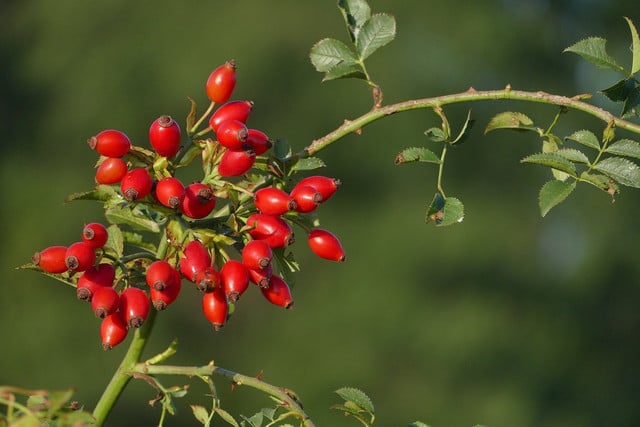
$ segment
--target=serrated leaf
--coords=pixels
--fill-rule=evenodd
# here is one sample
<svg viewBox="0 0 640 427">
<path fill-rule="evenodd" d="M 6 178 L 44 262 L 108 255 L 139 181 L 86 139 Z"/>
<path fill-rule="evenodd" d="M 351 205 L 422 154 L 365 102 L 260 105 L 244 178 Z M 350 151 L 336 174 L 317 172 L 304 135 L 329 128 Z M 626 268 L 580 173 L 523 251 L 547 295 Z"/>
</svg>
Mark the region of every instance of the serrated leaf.
<svg viewBox="0 0 640 427">
<path fill-rule="evenodd" d="M 467 140 L 475 123 L 475 120 L 471 118 L 471 111 L 469 111 L 466 118 L 464 123 L 457 137 L 449 143 L 452 145 L 456 144 L 459 145 Z"/>
<path fill-rule="evenodd" d="M 627 139 L 623 139 L 613 143 L 606 148 L 605 152 L 612 154 L 636 158 L 640 158 L 640 143 L 633 140 Z"/>
<path fill-rule="evenodd" d="M 232 415 L 223 409 L 219 407 L 215 407 L 215 413 L 219 416 L 226 422 L 231 425 L 235 427 L 239 427 L 239 426 L 238 422 L 234 419 Z"/>
<path fill-rule="evenodd" d="M 348 29 L 352 42 L 355 42 L 357 35 L 361 28 L 371 16 L 371 11 L 368 3 L 364 0 L 338 0 L 338 6 L 342 14 Z"/>
<path fill-rule="evenodd" d="M 607 40 L 599 37 L 590 37 L 580 41 L 571 46 L 566 48 L 563 52 L 571 52 L 577 54 L 598 67 L 611 69 L 620 72 L 625 72 L 624 68 L 618 64 L 616 62 L 606 51 L 606 46 Z"/>
<path fill-rule="evenodd" d="M 292 152 L 291 148 L 288 142 L 283 139 L 279 138 L 275 140 L 273 148 L 273 154 L 277 159 L 284 160 L 290 156 Z"/>
<path fill-rule="evenodd" d="M 446 226 L 463 222 L 464 216 L 464 206 L 460 200 L 456 198 L 450 197 L 446 197 L 443 212 L 443 216 L 440 222 L 436 221 L 436 225 L 441 226 Z"/>
<path fill-rule="evenodd" d="M 601 91 L 604 95 L 612 101 L 617 102 L 621 102 L 626 100 L 630 94 L 632 90 L 636 87 L 635 82 L 632 78 L 627 78 L 619 81 L 613 85 L 608 88 Z"/>
<path fill-rule="evenodd" d="M 531 131 L 538 132 L 538 128 L 533 125 L 533 120 L 523 113 L 517 112 L 511 112 L 507 111 L 498 114 L 491 119 L 487 125 L 484 132 L 486 134 L 489 132 L 499 129 L 509 129 Z"/>
<path fill-rule="evenodd" d="M 335 66 L 326 72 L 322 80 L 323 82 L 332 80 L 349 78 L 364 79 L 366 80 L 366 75 L 363 69 L 361 64 L 355 63 L 342 63 Z"/>
<path fill-rule="evenodd" d="M 65 200 L 65 202 L 70 202 L 76 200 L 84 200 L 107 201 L 120 196 L 112 186 L 106 185 L 99 185 L 94 189 L 89 191 L 76 193 L 69 195 Z"/>
<path fill-rule="evenodd" d="M 448 140 L 448 136 L 443 129 L 437 127 L 433 127 L 424 132 L 427 137 L 431 140 L 435 142 L 444 142 Z"/>
<path fill-rule="evenodd" d="M 576 175 L 576 170 L 574 164 L 570 161 L 556 153 L 538 153 L 526 157 L 521 160 L 521 163 L 531 163 L 550 167 L 575 177 Z"/>
<path fill-rule="evenodd" d="M 67 276 L 67 273 L 58 274 L 50 273 L 44 271 L 38 266 L 32 263 L 24 264 L 16 267 L 16 269 L 25 270 L 32 270 L 65 284 L 76 288 L 76 284 Z"/>
<path fill-rule="evenodd" d="M 589 183 L 597 187 L 606 192 L 612 192 L 610 191 L 618 192 L 618 187 L 612 179 L 607 176 L 599 174 L 595 174 L 589 173 L 585 171 L 580 175 L 580 179 Z"/>
<path fill-rule="evenodd" d="M 556 180 L 551 180 L 543 185 L 539 193 L 539 204 L 541 215 L 543 217 L 554 207 L 566 199 L 571 192 L 575 189 L 576 185 L 575 181 L 568 183 L 564 181 Z"/>
<path fill-rule="evenodd" d="M 587 156 L 581 151 L 575 149 L 563 148 L 565 149 L 560 149 L 555 152 L 570 161 L 580 163 L 589 164 L 589 160 Z"/>
<path fill-rule="evenodd" d="M 252 427 L 261 427 L 263 420 L 263 413 L 259 412 L 249 417 L 247 417 L 243 415 L 240 415 L 241 418 L 248 423 Z"/>
<path fill-rule="evenodd" d="M 107 208 L 105 211 L 105 215 L 110 222 L 117 224 L 126 224 L 138 230 L 158 233 L 160 230 L 158 223 L 144 215 L 140 211 L 125 205 L 117 204 Z"/>
<path fill-rule="evenodd" d="M 293 165 L 291 169 L 295 171 L 299 171 L 312 170 L 327 166 L 322 159 L 315 157 L 304 158 L 300 159 Z"/>
<path fill-rule="evenodd" d="M 108 237 L 107 241 L 104 247 L 106 252 L 110 252 L 116 256 L 117 258 L 121 258 L 123 256 L 124 248 L 124 237 L 121 229 L 115 224 L 112 224 L 107 227 Z"/>
<path fill-rule="evenodd" d="M 194 416 L 201 424 L 206 425 L 204 426 L 209 425 L 209 414 L 207 410 L 202 406 L 198 405 L 190 405 L 191 408 Z"/>
<path fill-rule="evenodd" d="M 559 151 L 559 143 L 562 143 L 557 136 L 553 135 L 548 135 L 548 139 L 543 140 L 542 151 L 544 153 L 555 153 Z M 552 174 L 555 179 L 559 180 L 564 181 L 568 179 L 570 175 L 564 172 L 561 172 L 555 169 L 552 169 Z"/>
<path fill-rule="evenodd" d="M 344 43 L 338 40 L 330 38 L 326 38 L 319 41 L 311 48 L 310 55 L 310 60 L 318 72 L 326 72 L 338 65 L 346 63 L 347 64 L 353 64 L 357 62 L 357 58 L 352 50 Z"/>
<path fill-rule="evenodd" d="M 640 168 L 633 162 L 627 159 L 619 157 L 609 157 L 595 164 L 593 168 L 606 175 L 623 185 L 636 188 L 640 188 Z"/>
<path fill-rule="evenodd" d="M 361 408 L 371 414 L 375 412 L 373 404 L 370 398 L 361 390 L 356 388 L 348 387 L 344 387 L 335 391 L 336 395 L 337 394 L 347 402 L 352 402 L 356 404 Z"/>
<path fill-rule="evenodd" d="M 394 163 L 397 165 L 408 163 L 417 162 L 426 162 L 440 164 L 440 158 L 434 153 L 430 150 L 426 148 L 422 147 L 411 147 L 403 150 L 396 156 Z"/>
<path fill-rule="evenodd" d="M 637 30 L 635 26 L 632 21 L 628 17 L 624 17 L 627 22 L 629 26 L 632 38 L 632 63 L 631 70 L 630 74 L 632 75 L 639 71 L 640 71 L 640 38 Z"/>
<path fill-rule="evenodd" d="M 621 114 L 622 117 L 625 118 L 629 117 L 635 114 L 636 115 L 640 116 L 640 112 L 638 108 L 640 105 L 640 86 L 636 86 L 631 92 L 627 98 L 624 103 L 623 110 Z"/>
<path fill-rule="evenodd" d="M 392 41 L 395 37 L 396 31 L 396 25 L 395 18 L 388 14 L 373 14 L 361 28 L 357 35 L 355 43 L 360 62 L 365 59 L 378 49 Z"/>
<path fill-rule="evenodd" d="M 586 146 L 592 148 L 599 150 L 600 148 L 600 144 L 598 139 L 594 133 L 590 131 L 586 130 L 580 130 L 573 133 L 572 135 L 565 137 L 565 140 L 571 140 Z"/>
</svg>

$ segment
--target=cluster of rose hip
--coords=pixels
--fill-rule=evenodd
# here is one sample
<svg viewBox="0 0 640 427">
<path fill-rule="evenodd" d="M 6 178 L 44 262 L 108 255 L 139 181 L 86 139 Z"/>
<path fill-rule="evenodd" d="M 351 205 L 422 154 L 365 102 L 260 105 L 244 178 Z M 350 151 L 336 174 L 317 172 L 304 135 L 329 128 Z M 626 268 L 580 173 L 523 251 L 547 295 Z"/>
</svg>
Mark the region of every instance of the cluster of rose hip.
<svg viewBox="0 0 640 427">
<path fill-rule="evenodd" d="M 254 283 L 270 303 L 286 308 L 294 304 L 289 286 L 273 267 L 274 251 L 294 243 L 292 220 L 297 216 L 311 213 L 334 194 L 340 184 L 339 180 L 319 175 L 302 178 L 287 192 L 282 183 L 246 190 L 250 195 L 245 226 L 238 229 L 229 246 L 235 247 L 239 255 L 237 260 L 210 242 L 206 244 L 189 233 L 161 259 L 150 260 L 142 258 L 126 261 L 106 255 L 109 237 L 108 227 L 96 222 L 88 224 L 82 229 L 82 240 L 67 246 L 50 246 L 34 254 L 32 262 L 46 273 L 60 275 L 76 286 L 77 297 L 91 303 L 94 313 L 102 319 L 100 331 L 103 347 L 109 349 L 123 341 L 129 329 L 140 327 L 146 319 L 152 306 L 157 310 L 164 310 L 176 300 L 180 293 L 183 278 L 193 283 L 202 294 L 202 311 L 217 331 L 229 318 L 230 306 Z M 189 228 L 201 226 L 190 220 L 200 220 L 212 217 L 216 206 L 216 188 L 206 182 L 195 182 L 185 185 L 166 167 L 155 167 L 158 163 L 166 165 L 178 161 L 183 147 L 180 127 L 171 117 L 164 115 L 153 121 L 149 129 L 149 140 L 154 156 L 140 161 L 140 155 L 144 150 L 132 145 L 128 135 L 118 130 L 110 129 L 102 131 L 88 140 L 89 146 L 100 154 L 95 179 L 97 184 L 118 187 L 123 203 L 162 206 Z M 209 127 L 199 135 L 213 130 L 216 140 L 209 140 L 221 153 L 215 158 L 214 179 L 243 176 L 253 167 L 256 157 L 267 152 L 273 143 L 263 131 L 248 128 L 246 124 L 253 105 L 251 101 L 229 100 L 236 83 L 235 64 L 231 61 L 216 68 L 210 75 L 205 87 L 212 106 L 220 104 L 209 117 Z M 335 261 L 344 261 L 346 255 L 338 238 L 327 230 L 310 227 L 306 229 L 309 248 L 320 257 Z"/>
</svg>

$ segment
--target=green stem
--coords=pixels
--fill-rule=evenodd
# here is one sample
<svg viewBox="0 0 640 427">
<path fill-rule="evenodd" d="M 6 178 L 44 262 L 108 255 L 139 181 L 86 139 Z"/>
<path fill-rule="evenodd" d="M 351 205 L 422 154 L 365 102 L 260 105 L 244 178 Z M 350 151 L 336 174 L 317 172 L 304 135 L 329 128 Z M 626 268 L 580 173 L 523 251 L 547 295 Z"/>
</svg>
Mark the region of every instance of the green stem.
<svg viewBox="0 0 640 427">
<path fill-rule="evenodd" d="M 437 188 L 443 198 L 446 198 L 442 185 L 442 179 L 445 160 L 446 155 L 447 151 L 447 146 L 445 145 L 442 150 L 441 156 L 440 159 L 437 180 Z"/>
<path fill-rule="evenodd" d="M 508 86 L 504 89 L 500 90 L 478 91 L 472 88 L 464 92 L 436 97 L 411 100 L 376 108 L 355 119 L 346 121 L 338 128 L 313 142 L 294 156 L 301 158 L 310 156 L 320 151 L 350 133 L 358 132 L 366 125 L 385 117 L 399 112 L 425 108 L 435 109 L 447 105 L 467 102 L 505 100 L 516 100 L 554 105 L 584 112 L 607 123 L 612 122 L 616 127 L 640 134 L 640 125 L 620 118 L 606 110 L 582 101 L 585 96 L 568 97 L 551 94 L 542 91 L 534 92 L 513 90 Z"/>
</svg>

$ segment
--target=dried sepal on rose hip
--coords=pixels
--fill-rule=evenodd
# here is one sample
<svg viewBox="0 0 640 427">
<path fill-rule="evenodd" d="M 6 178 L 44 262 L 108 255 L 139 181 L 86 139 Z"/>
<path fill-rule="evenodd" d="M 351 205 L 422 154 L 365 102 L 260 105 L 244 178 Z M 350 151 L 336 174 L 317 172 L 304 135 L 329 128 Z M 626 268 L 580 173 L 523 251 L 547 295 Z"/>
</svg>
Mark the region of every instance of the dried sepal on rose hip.
<svg viewBox="0 0 640 427">
<path fill-rule="evenodd" d="M 103 286 L 96 289 L 91 300 L 92 309 L 97 317 L 104 318 L 108 315 L 113 314 L 118 309 L 120 301 L 120 296 L 114 288 L 106 286 Z"/>
<path fill-rule="evenodd" d="M 186 216 L 192 219 L 200 219 L 209 215 L 214 209 L 216 205 L 216 201 L 213 189 L 209 185 L 199 182 L 195 182 L 185 187 L 185 191 L 180 206 L 180 211 Z"/>
<path fill-rule="evenodd" d="M 152 287 L 150 290 L 150 299 L 154 308 L 159 311 L 164 310 L 176 300 L 180 293 L 182 285 L 181 281 L 181 277 L 178 271 L 174 270 L 172 279 L 165 283 L 164 289 L 158 290 Z"/>
<path fill-rule="evenodd" d="M 172 177 L 164 177 L 157 182 L 155 188 L 155 198 L 163 205 L 169 208 L 174 209 L 179 208 L 185 193 L 185 188 L 182 182 L 178 178 Z"/>
<path fill-rule="evenodd" d="M 175 280 L 176 269 L 168 262 L 163 260 L 158 260 L 151 263 L 147 269 L 145 276 L 146 282 L 150 288 L 160 291 L 166 288 L 171 281 Z"/>
<path fill-rule="evenodd" d="M 146 293 L 139 288 L 129 287 L 120 293 L 120 302 L 119 311 L 123 314 L 125 322 L 129 327 L 138 328 L 142 325 L 148 316 L 150 309 L 150 300 Z"/>
<path fill-rule="evenodd" d="M 108 239 L 108 232 L 107 227 L 100 223 L 94 222 L 93 223 L 89 223 L 84 226 L 82 232 L 82 240 L 91 246 L 96 249 L 101 248 L 107 243 Z"/>
<path fill-rule="evenodd" d="M 124 198 L 129 201 L 134 201 L 142 199 L 151 193 L 153 185 L 153 179 L 145 167 L 139 167 L 131 170 L 125 174 L 120 183 L 121 192 Z"/>
<path fill-rule="evenodd" d="M 90 244 L 83 241 L 79 241 L 68 246 L 65 255 L 65 263 L 69 271 L 74 272 L 82 272 L 87 270 L 94 266 L 96 262 L 96 257 L 95 248 Z"/>
<path fill-rule="evenodd" d="M 270 246 L 262 240 L 251 240 L 245 244 L 242 250 L 242 261 L 248 269 L 262 269 L 269 266 L 273 257 L 273 252 Z"/>
<path fill-rule="evenodd" d="M 78 279 L 76 290 L 77 296 L 78 299 L 83 300 L 90 301 L 97 290 L 102 287 L 111 287 L 113 284 L 115 279 L 116 273 L 115 267 L 111 264 L 107 263 L 101 263 L 96 266 L 89 269 L 83 272 Z"/>
<path fill-rule="evenodd" d="M 210 292 L 221 287 L 221 277 L 219 272 L 213 267 L 209 266 L 204 269 L 197 274 L 195 282 L 197 289 L 203 292 Z"/>
</svg>

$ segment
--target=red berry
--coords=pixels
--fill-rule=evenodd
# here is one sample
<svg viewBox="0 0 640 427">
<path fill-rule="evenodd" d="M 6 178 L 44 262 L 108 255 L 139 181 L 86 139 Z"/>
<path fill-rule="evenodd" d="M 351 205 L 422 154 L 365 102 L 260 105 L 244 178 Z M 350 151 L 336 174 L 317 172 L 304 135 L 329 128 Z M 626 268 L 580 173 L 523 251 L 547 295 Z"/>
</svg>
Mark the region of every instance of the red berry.
<svg viewBox="0 0 640 427">
<path fill-rule="evenodd" d="M 97 317 L 103 318 L 113 313 L 118 309 L 120 296 L 114 288 L 110 287 L 100 287 L 96 289 L 91 301 L 92 309 Z"/>
<path fill-rule="evenodd" d="M 226 102 L 230 97 L 235 87 L 236 81 L 236 65 L 234 61 L 230 60 L 214 69 L 208 78 L 205 88 L 207 96 L 213 102 L 220 103 Z"/>
<path fill-rule="evenodd" d="M 155 187 L 155 197 L 164 206 L 174 209 L 179 207 L 184 196 L 185 188 L 181 181 L 174 177 L 165 177 L 158 181 Z"/>
<path fill-rule="evenodd" d="M 96 184 L 115 184 L 120 182 L 129 169 L 126 162 L 120 158 L 116 157 L 107 157 L 100 164 L 96 171 L 95 178 Z"/>
<path fill-rule="evenodd" d="M 260 155 L 264 153 L 273 146 L 273 141 L 263 132 L 259 130 L 255 129 L 248 129 L 248 134 L 246 142 L 248 144 L 252 147 L 256 154 L 256 155 Z"/>
<path fill-rule="evenodd" d="M 173 278 L 167 282 L 165 288 L 162 290 L 156 290 L 153 286 L 150 290 L 150 299 L 155 309 L 159 311 L 164 310 L 176 300 L 181 290 L 181 278 L 177 270 L 174 270 Z"/>
<path fill-rule="evenodd" d="M 77 284 L 77 295 L 78 299 L 83 300 L 90 301 L 97 290 L 102 287 L 111 287 L 115 279 L 115 269 L 112 264 L 104 263 L 100 263 L 97 267 L 93 267 L 83 272 L 79 278 Z"/>
<path fill-rule="evenodd" d="M 312 187 L 321 194 L 323 202 L 327 201 L 337 190 L 341 184 L 341 182 L 339 179 L 322 176 L 310 176 L 306 177 L 299 181 L 297 185 L 307 185 Z"/>
<path fill-rule="evenodd" d="M 162 115 L 152 123 L 149 129 L 149 140 L 153 148 L 160 156 L 167 157 L 173 157 L 180 149 L 181 134 L 179 125 L 168 115 Z"/>
<path fill-rule="evenodd" d="M 259 269 L 249 269 L 250 280 L 254 283 L 261 288 L 265 288 L 269 286 L 272 275 L 272 264 L 270 263 L 267 267 Z"/>
<path fill-rule="evenodd" d="M 210 292 L 216 289 L 221 287 L 221 277 L 219 272 L 213 267 L 209 266 L 204 269 L 197 274 L 195 282 L 196 286 L 200 291 L 205 292 Z"/>
<path fill-rule="evenodd" d="M 166 261 L 162 260 L 158 260 L 150 264 L 146 272 L 146 282 L 151 289 L 162 290 L 167 287 L 168 283 L 175 279 L 175 275 L 176 271 L 174 267 Z"/>
<path fill-rule="evenodd" d="M 185 193 L 180 206 L 181 208 L 181 212 L 189 218 L 196 219 L 204 218 L 212 212 L 216 205 L 216 201 L 213 190 L 211 187 L 203 183 L 196 182 L 188 185 L 185 189 Z"/>
<path fill-rule="evenodd" d="M 65 263 L 69 271 L 76 271 L 81 272 L 93 267 L 96 261 L 96 256 L 94 247 L 90 244 L 83 241 L 72 243 L 68 248 L 65 255 Z"/>
<path fill-rule="evenodd" d="M 335 235 L 328 231 L 323 229 L 313 229 L 308 236 L 308 243 L 312 251 L 318 256 L 325 259 L 341 262 L 346 259 L 344 250 L 339 240 Z"/>
<path fill-rule="evenodd" d="M 102 321 L 100 329 L 102 344 L 104 351 L 109 350 L 123 341 L 126 337 L 128 329 L 122 313 L 116 312 L 105 317 Z"/>
<path fill-rule="evenodd" d="M 259 211 L 264 214 L 275 215 L 281 215 L 296 208 L 296 204 L 289 194 L 279 188 L 271 187 L 267 187 L 257 190 L 254 194 L 254 204 Z"/>
<path fill-rule="evenodd" d="M 248 231 L 252 238 L 262 240 L 272 248 L 279 248 L 288 246 L 294 242 L 294 234 L 289 224 L 284 220 L 277 216 L 262 214 L 252 214 L 247 220 L 247 225 L 252 228 Z"/>
<path fill-rule="evenodd" d="M 120 296 L 120 305 L 119 309 L 122 313 L 125 321 L 128 326 L 138 328 L 141 326 L 148 316 L 150 309 L 150 300 L 146 293 L 139 288 L 129 287 L 122 292 Z"/>
<path fill-rule="evenodd" d="M 36 252 L 32 257 L 33 263 L 39 266 L 44 271 L 49 273 L 58 274 L 68 271 L 68 268 L 65 262 L 67 247 L 65 246 L 59 246 L 57 245 L 48 247 L 39 252 Z"/>
<path fill-rule="evenodd" d="M 216 139 L 221 145 L 231 150 L 238 151 L 243 150 L 248 136 L 248 130 L 246 126 L 243 122 L 236 120 L 227 120 L 220 123 L 216 131 Z"/>
<path fill-rule="evenodd" d="M 313 187 L 306 185 L 296 185 L 289 194 L 296 203 L 295 211 L 302 213 L 308 213 L 314 211 L 318 205 L 323 200 L 321 194 Z"/>
<path fill-rule="evenodd" d="M 220 271 L 221 280 L 223 289 L 228 298 L 232 301 L 237 301 L 239 298 L 248 288 L 250 279 L 247 267 L 239 261 L 233 260 L 228 260 L 222 267 Z"/>
<path fill-rule="evenodd" d="M 256 155 L 252 148 L 244 151 L 237 151 L 227 150 L 224 152 L 218 165 L 218 173 L 223 177 L 241 176 L 250 170 L 254 163 Z"/>
<path fill-rule="evenodd" d="M 184 255 L 180 260 L 179 264 L 182 275 L 190 281 L 195 283 L 198 273 L 211 266 L 212 261 L 209 252 L 201 242 L 197 240 L 192 240 L 184 247 Z"/>
<path fill-rule="evenodd" d="M 212 324 L 215 330 L 219 330 L 225 323 L 227 319 L 228 309 L 228 305 L 227 298 L 224 292 L 221 288 L 219 288 L 209 292 L 204 293 L 202 301 L 202 309 L 205 316 Z"/>
<path fill-rule="evenodd" d="M 280 276 L 274 275 L 271 278 L 269 286 L 265 288 L 261 288 L 261 291 L 268 301 L 275 305 L 288 309 L 292 307 L 293 301 L 288 284 Z"/>
<path fill-rule="evenodd" d="M 90 147 L 95 150 L 101 155 L 108 157 L 121 157 L 128 153 L 131 147 L 131 143 L 127 135 L 122 132 L 117 130 L 109 129 L 110 130 L 105 130 L 90 138 L 87 142 Z"/>
<path fill-rule="evenodd" d="M 82 233 L 82 240 L 90 245 L 94 248 L 102 248 L 106 243 L 108 239 L 108 233 L 107 229 L 103 224 L 94 222 L 95 223 L 90 223 L 84 226 Z"/>
<path fill-rule="evenodd" d="M 131 201 L 139 200 L 150 194 L 153 186 L 153 181 L 151 176 L 147 170 L 141 166 L 133 169 L 125 174 L 121 181 L 121 193 L 126 200 Z"/>
<path fill-rule="evenodd" d="M 237 120 L 245 124 L 253 108 L 253 104 L 251 101 L 241 100 L 235 100 L 227 102 L 216 109 L 209 119 L 209 124 L 215 133 L 218 131 L 218 126 L 223 122 L 229 120 Z"/>
<path fill-rule="evenodd" d="M 261 240 L 252 240 L 247 242 L 242 251 L 242 262 L 250 269 L 259 269 L 266 268 L 271 262 L 273 255 L 272 249 L 268 244 Z"/>
</svg>

